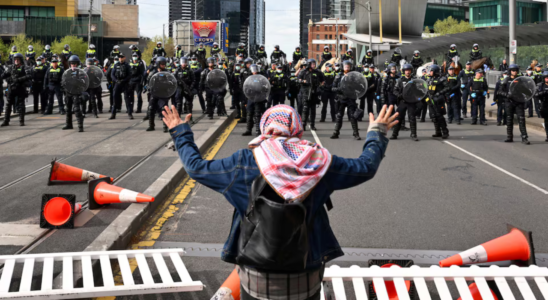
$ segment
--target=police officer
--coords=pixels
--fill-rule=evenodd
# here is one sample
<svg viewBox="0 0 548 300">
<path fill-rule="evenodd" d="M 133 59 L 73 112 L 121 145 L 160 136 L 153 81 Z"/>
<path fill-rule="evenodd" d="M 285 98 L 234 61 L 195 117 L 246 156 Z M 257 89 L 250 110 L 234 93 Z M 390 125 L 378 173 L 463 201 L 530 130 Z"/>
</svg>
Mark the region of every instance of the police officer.
<svg viewBox="0 0 548 300">
<path fill-rule="evenodd" d="M 474 75 L 474 71 L 471 68 L 471 63 L 469 60 L 466 64 L 465 69 L 461 70 L 458 76 L 459 77 L 462 95 L 462 117 L 465 118 L 467 117 L 467 104 L 470 94 L 469 90 L 465 87 L 467 86 L 469 81 L 473 79 Z"/>
<path fill-rule="evenodd" d="M 221 48 L 220 48 L 218 43 L 216 42 L 214 42 L 211 49 L 211 55 L 213 56 L 219 54 L 221 52 Z"/>
<path fill-rule="evenodd" d="M 533 72 L 535 82 L 538 86 L 538 84 L 543 82 L 543 78 L 542 65 L 539 63 L 538 62 Z M 532 101 L 533 101 L 536 113 L 538 118 L 541 118 L 540 113 L 540 103 L 538 98 L 537 97 L 533 97 Z"/>
<path fill-rule="evenodd" d="M 320 122 L 325 122 L 327 114 L 327 106 L 329 105 L 330 109 L 330 113 L 332 122 L 336 122 L 336 106 L 335 102 L 336 94 L 333 90 L 333 86 L 336 75 L 337 75 L 333 69 L 332 65 L 329 63 L 325 63 L 325 70 L 323 73 L 324 79 L 324 83 L 320 86 L 321 92 L 321 99 L 322 105 Z"/>
<path fill-rule="evenodd" d="M 155 124 L 154 120 L 157 113 L 161 121 L 163 117 L 161 113 L 164 107 L 168 105 L 169 98 L 161 98 L 152 96 L 149 105 L 149 116 L 148 120 L 149 122 L 149 126 L 146 131 L 155 131 Z M 159 72 L 167 72 L 166 66 L 167 64 L 167 59 L 161 56 L 156 58 L 156 65 L 154 69 L 150 71 L 145 82 L 146 87 L 150 81 L 150 78 Z M 166 124 L 162 121 L 163 125 L 163 131 L 168 133 L 168 128 Z"/>
<path fill-rule="evenodd" d="M 325 64 L 327 62 L 333 58 L 333 56 L 329 49 L 329 46 L 324 46 L 324 48 L 321 57 L 321 65 Z"/>
<path fill-rule="evenodd" d="M 2 64 L 2 57 L 0 53 L 0 115 L 1 117 L 4 107 L 4 99 L 3 80 L 3 74 L 5 70 L 3 65 Z"/>
<path fill-rule="evenodd" d="M 40 109 L 42 114 L 45 113 L 47 105 L 47 94 L 44 88 L 44 80 L 46 76 L 47 66 L 43 65 L 42 59 L 41 55 L 36 62 L 36 64 L 33 68 L 31 74 L 32 72 L 32 86 L 31 88 L 33 96 L 34 106 L 34 113 L 38 113 L 38 106 L 40 102 Z"/>
<path fill-rule="evenodd" d="M 70 46 L 67 44 L 65 44 L 63 49 L 62 52 L 63 57 L 64 55 L 65 60 L 68 60 L 72 55 L 72 51 L 71 53 Z"/>
<path fill-rule="evenodd" d="M 445 95 L 448 90 L 447 83 L 447 79 L 441 75 L 441 68 L 437 65 L 431 65 L 430 70 L 430 77 L 428 81 L 428 95 L 426 101 L 429 106 L 430 117 L 432 118 L 434 123 L 435 133 L 432 137 L 441 137 L 446 140 L 449 136 L 449 132 L 446 121 L 444 117 L 446 113 L 445 102 Z"/>
<path fill-rule="evenodd" d="M 245 103 L 243 103 L 244 96 L 239 83 L 240 83 L 241 69 L 242 68 L 240 63 L 236 63 L 234 67 L 234 71 L 229 74 L 228 81 L 230 94 L 233 98 L 232 103 L 233 101 L 236 111 L 237 109 L 237 114 L 236 119 L 240 119 L 238 123 L 243 123 L 247 122 L 247 114 L 245 106 Z"/>
<path fill-rule="evenodd" d="M 119 55 L 119 62 L 114 68 L 111 73 L 112 80 L 115 83 L 114 88 L 114 106 L 112 109 L 111 117 L 108 119 L 115 119 L 116 117 L 117 108 L 121 107 L 122 99 L 122 93 L 125 93 L 128 87 L 128 84 L 131 79 L 132 75 L 131 68 L 129 64 L 125 62 L 125 56 L 122 52 Z M 126 106 L 128 113 L 129 119 L 133 119 L 132 112 L 133 114 L 133 102 L 125 96 Z"/>
<path fill-rule="evenodd" d="M 423 97 L 425 98 L 421 99 L 420 104 L 418 107 L 417 112 L 417 118 L 420 118 L 419 122 L 423 123 L 425 120 L 426 115 L 428 108 L 428 104 L 425 99 L 428 97 Z M 425 67 L 422 71 L 422 75 L 420 78 L 428 83 L 429 77 L 428 73 L 427 75 L 427 70 Z"/>
<path fill-rule="evenodd" d="M 264 101 L 254 102 L 250 100 L 247 100 L 247 112 L 248 114 L 246 131 L 241 136 L 250 136 L 254 125 L 255 125 L 255 131 L 257 136 L 261 135 L 260 128 L 260 122 L 262 115 L 266 109 L 265 105 L 266 103 L 266 98 Z M 253 75 L 257 75 L 264 76 L 259 73 L 259 69 L 257 65 L 253 64 L 249 65 L 250 61 L 246 61 L 246 66 L 249 66 L 242 73 L 240 77 L 240 86 L 243 91 L 243 86 L 247 78 Z"/>
<path fill-rule="evenodd" d="M 89 58 L 96 58 L 96 53 L 95 46 L 94 44 L 90 44 L 87 51 L 86 52 L 86 59 Z"/>
<path fill-rule="evenodd" d="M 129 81 L 127 85 L 127 89 L 125 97 L 128 108 L 130 119 L 132 119 L 133 108 L 135 101 L 135 93 L 137 93 L 137 108 L 140 112 L 143 102 L 142 97 L 142 93 L 140 87 L 144 79 L 145 69 L 145 65 L 138 59 L 138 54 L 134 52 L 132 55 L 132 60 L 129 64 L 130 68 L 130 77 Z"/>
<path fill-rule="evenodd" d="M 542 75 L 542 81 L 537 84 L 536 98 L 539 100 L 540 105 L 539 109 L 541 116 L 544 120 L 544 126 L 546 134 L 546 138 L 545 141 L 548 142 L 548 71 L 544 71 Z"/>
<path fill-rule="evenodd" d="M 166 58 L 166 63 L 167 61 L 167 54 L 165 50 L 162 45 L 162 42 L 157 41 L 156 46 L 153 50 L 153 56 L 162 57 Z"/>
<path fill-rule="evenodd" d="M 25 55 L 26 57 L 27 65 L 30 68 L 34 67 L 36 62 L 36 54 L 32 45 L 28 45 L 28 50 Z"/>
<path fill-rule="evenodd" d="M 184 57 L 181 60 L 181 66 L 174 74 L 177 80 L 178 85 L 176 95 L 177 110 L 180 115 L 184 112 L 188 113 L 192 113 L 193 105 L 193 96 L 191 92 L 191 88 L 194 84 L 195 79 L 194 72 L 190 69 L 189 64 L 188 58 Z"/>
<path fill-rule="evenodd" d="M 114 49 L 110 52 L 109 57 L 111 61 L 115 60 L 116 57 L 119 57 L 120 53 L 120 47 L 117 45 L 116 45 L 112 48 Z"/>
<path fill-rule="evenodd" d="M 469 55 L 470 57 L 470 61 L 474 61 L 482 58 L 483 56 L 478 44 L 474 44 L 472 50 L 471 50 Z"/>
<path fill-rule="evenodd" d="M 248 58 L 248 54 L 246 49 L 245 48 L 245 44 L 243 43 L 239 43 L 238 48 L 236 50 L 236 56 L 238 56 L 242 55 L 242 60 Z"/>
<path fill-rule="evenodd" d="M 391 57 L 390 62 L 397 64 L 399 64 L 400 60 L 404 59 L 402 57 L 401 49 L 400 48 L 396 48 L 393 53 Z"/>
<path fill-rule="evenodd" d="M 177 45 L 175 49 L 175 57 L 178 59 L 182 58 L 183 56 L 184 58 L 184 50 L 182 50 L 182 46 L 181 45 Z M 213 50 L 212 48 L 212 52 L 213 54 Z M 215 42 L 214 44 L 216 44 Z"/>
<path fill-rule="evenodd" d="M 206 50 L 203 44 L 204 43 L 200 43 L 195 51 L 195 55 L 197 58 L 197 59 L 201 66 L 201 68 L 205 70 L 207 67 L 207 65 L 205 63 L 206 54 Z"/>
<path fill-rule="evenodd" d="M 366 52 L 366 53 L 362 60 L 362 64 L 365 65 L 369 65 L 374 64 L 374 58 L 371 50 L 369 48 Z"/>
<path fill-rule="evenodd" d="M 461 98 L 462 98 L 460 86 L 460 82 L 458 77 L 455 73 L 454 67 L 450 66 L 448 69 L 448 73 L 447 77 L 449 90 L 446 94 L 448 115 L 448 123 L 452 124 L 454 118 L 456 121 L 457 125 L 461 125 L 461 120 L 460 116 L 461 110 Z"/>
<path fill-rule="evenodd" d="M 90 104 L 87 111 L 86 112 L 84 108 L 84 113 L 93 113 L 93 114 L 97 119 L 98 117 L 98 113 L 102 113 L 103 106 L 102 99 L 102 89 L 100 85 L 97 87 L 93 88 L 89 87 L 87 91 L 89 98 Z M 96 63 L 97 60 L 94 58 L 87 58 L 86 61 L 86 65 L 88 68 L 92 66 L 97 66 Z"/>
<path fill-rule="evenodd" d="M 137 46 L 132 44 L 129 48 L 132 52 L 132 57 L 134 52 L 135 53 L 136 53 L 139 59 L 140 60 L 141 60 L 142 54 L 140 50 Z"/>
<path fill-rule="evenodd" d="M 369 72 L 375 76 L 374 85 L 374 86 L 369 93 L 373 93 L 374 97 L 373 99 L 377 107 L 377 114 L 379 114 L 382 108 L 380 97 L 380 86 L 382 82 L 382 80 L 381 76 L 377 71 L 376 73 L 376 68 L 374 64 L 370 64 L 369 67 Z M 373 102 L 369 103 L 369 100 L 368 103 L 368 111 L 374 112 L 373 111 Z"/>
<path fill-rule="evenodd" d="M 46 76 L 44 82 L 44 89 L 47 89 L 48 95 L 48 105 L 45 114 L 46 115 L 52 114 L 54 102 L 54 96 L 56 96 L 58 101 L 59 107 L 59 113 L 63 115 L 65 114 L 65 110 L 63 100 L 63 96 L 61 84 L 62 77 L 64 70 L 58 63 L 58 58 L 53 56 L 50 68 L 46 72 Z"/>
<path fill-rule="evenodd" d="M 348 98 L 343 95 L 340 85 L 342 78 L 348 74 L 352 69 L 352 65 L 350 61 L 343 61 L 343 72 L 337 75 L 334 81 L 332 90 L 337 93 L 338 100 L 337 109 L 336 122 L 334 132 L 330 139 L 338 139 L 339 137 L 345 111 L 348 107 L 348 113 L 350 121 L 353 131 L 353 135 L 355 140 L 361 140 L 359 133 L 358 126 L 358 122 L 354 115 L 357 108 L 357 104 L 355 99 Z"/>
<path fill-rule="evenodd" d="M 341 58 L 340 60 L 344 62 L 345 60 L 352 61 L 350 62 L 354 61 L 353 56 L 353 51 L 352 49 L 348 49 L 346 52 L 346 53 L 341 54 Z"/>
<path fill-rule="evenodd" d="M 488 89 L 488 85 L 487 81 L 483 76 L 483 69 L 477 69 L 476 71 L 475 78 L 469 81 L 469 89 L 471 97 L 472 107 L 471 109 L 472 125 L 476 125 L 478 116 L 478 107 L 480 116 L 479 117 L 481 125 L 486 125 L 485 112 L 486 97 L 488 98 L 490 97 Z"/>
<path fill-rule="evenodd" d="M 286 54 L 282 51 L 281 52 L 280 47 L 279 45 L 275 45 L 274 50 L 271 54 L 270 58 L 272 62 L 273 61 L 275 60 L 278 61 L 283 57 L 286 58 Z"/>
<path fill-rule="evenodd" d="M 292 64 L 295 65 L 297 64 L 299 60 L 301 60 L 304 56 L 304 55 L 301 50 L 301 45 L 297 46 L 294 53 L 293 52 L 293 57 Z"/>
<path fill-rule="evenodd" d="M 9 64 L 14 64 L 14 58 L 16 54 L 19 54 L 18 50 L 17 52 L 17 48 L 16 46 L 12 46 L 11 51 L 9 55 L 8 60 L 11 63 Z"/>
<path fill-rule="evenodd" d="M 360 99 L 360 103 L 359 105 L 360 109 L 365 111 L 365 106 L 367 102 L 367 108 L 368 114 L 374 112 L 373 107 L 373 103 L 376 97 L 377 83 L 380 76 L 374 71 L 374 65 L 372 69 L 369 65 L 364 65 L 362 74 L 365 78 L 368 83 L 368 88 L 365 93 Z M 379 102 L 377 105 L 378 111 L 381 106 Z M 362 120 L 357 120 L 360 121 Z"/>
<path fill-rule="evenodd" d="M 396 106 L 398 101 L 397 97 L 394 93 L 394 89 L 397 81 L 399 77 L 396 70 L 396 66 L 391 64 L 387 70 L 386 76 L 382 81 L 381 89 L 380 90 L 380 94 L 381 106 L 384 106 L 385 104 L 392 105 Z"/>
<path fill-rule="evenodd" d="M 53 53 L 52 54 L 50 45 L 46 45 L 45 48 L 45 49 L 42 53 L 42 57 L 44 57 L 49 64 L 51 62 Z"/>
<path fill-rule="evenodd" d="M 79 132 L 83 132 L 83 123 L 84 117 L 81 110 L 82 102 L 82 94 L 71 94 L 67 91 L 66 93 L 66 111 L 67 109 L 66 118 L 66 125 L 61 130 L 68 130 L 73 129 L 72 116 L 74 110 L 77 120 Z M 72 55 L 68 60 L 69 65 L 70 69 L 66 70 L 70 76 L 74 76 L 78 73 L 78 69 L 81 63 L 79 57 L 76 55 Z M 66 84 L 66 82 L 62 82 L 62 84 Z M 66 89 L 66 86 L 62 86 Z"/>
<path fill-rule="evenodd" d="M 507 138 L 504 142 L 513 142 L 513 127 L 514 123 L 513 118 L 516 113 L 523 144 L 529 144 L 527 132 L 526 128 L 525 115 L 525 107 L 526 103 L 523 103 L 515 101 L 513 96 L 509 90 L 510 84 L 517 78 L 521 76 L 519 73 L 519 66 L 516 64 L 511 64 L 509 67 L 509 71 L 510 73 L 508 77 L 504 79 L 498 92 L 498 96 L 502 96 L 506 98 L 506 105 L 507 127 Z"/>
<path fill-rule="evenodd" d="M 198 63 L 196 56 L 195 55 L 191 57 L 190 66 L 191 71 L 195 73 L 194 74 L 195 79 L 194 84 L 191 88 L 191 91 L 193 95 L 197 95 L 199 99 L 199 103 L 203 114 L 206 114 L 205 98 L 204 100 L 203 95 L 199 90 L 199 86 L 201 75 L 202 69 Z"/>
<path fill-rule="evenodd" d="M 300 84 L 298 83 L 298 79 L 296 75 L 296 71 L 293 67 L 290 72 L 289 79 L 289 83 L 288 88 L 286 92 L 286 95 L 290 103 L 291 107 L 295 108 L 296 103 L 295 102 L 298 96 L 300 89 Z"/>
<path fill-rule="evenodd" d="M 409 111 L 409 115 L 411 134 L 411 139 L 418 142 L 417 131 L 417 127 L 415 115 L 416 115 L 416 103 L 408 103 L 403 99 L 405 95 L 403 95 L 405 86 L 413 79 L 412 75 L 414 70 L 413 66 L 410 64 L 404 64 L 402 68 L 403 74 L 401 78 L 397 79 L 396 84 L 394 88 L 394 94 L 396 95 L 398 103 L 397 109 L 399 122 L 394 126 L 392 135 L 389 139 L 397 139 L 400 130 L 405 119 L 407 115 L 407 111 Z"/>
<path fill-rule="evenodd" d="M 506 71 L 503 71 L 502 75 L 497 82 L 495 86 L 494 95 L 494 100 L 497 105 L 497 126 L 506 125 L 506 119 L 505 114 L 506 114 L 505 110 L 505 106 L 506 98 L 500 95 L 499 96 L 498 90 L 499 91 L 502 83 L 507 76 L 508 78 L 508 70 L 504 70 Z"/>
<path fill-rule="evenodd" d="M 320 99 L 318 91 L 319 86 L 325 82 L 324 77 L 320 70 L 316 69 L 316 59 L 308 59 L 307 64 L 307 68 L 299 72 L 298 78 L 301 85 L 300 94 L 303 104 L 303 129 L 306 130 L 306 125 L 310 118 L 310 129 L 315 131 L 316 106 Z"/>
<path fill-rule="evenodd" d="M 410 64 L 413 66 L 414 70 L 414 74 L 418 68 L 421 67 L 424 63 L 421 57 L 420 56 L 420 52 L 417 50 L 415 50 L 411 61 Z"/>
<path fill-rule="evenodd" d="M 261 44 L 259 47 L 259 50 L 257 52 L 257 59 L 260 60 L 264 58 L 265 59 L 269 58 L 268 57 L 268 56 L 265 50 L 265 46 Z"/>
<path fill-rule="evenodd" d="M 110 102 L 109 111 L 107 112 L 112 113 L 112 109 L 116 109 L 114 103 L 115 103 L 114 98 L 114 86 L 115 84 L 113 79 L 112 78 L 112 74 L 115 67 L 119 62 L 119 57 L 114 55 L 112 63 L 105 67 L 107 68 L 106 74 L 107 84 L 107 88 L 109 91 L 109 104 Z"/>
<path fill-rule="evenodd" d="M 206 101 L 206 108 L 207 114 L 209 119 L 213 119 L 214 107 L 214 102 L 216 95 L 216 93 L 208 87 L 207 82 L 207 76 L 211 71 L 215 69 L 215 59 L 210 56 L 207 60 L 207 64 L 208 68 L 204 69 L 201 73 L 200 78 L 200 82 L 199 86 L 201 94 L 205 91 L 206 95 L 205 99 Z"/>
<path fill-rule="evenodd" d="M 454 57 L 459 56 L 459 54 L 457 50 L 457 46 L 455 44 L 451 44 L 450 48 L 447 54 L 446 55 L 446 60 L 449 65 L 452 61 Z"/>
<path fill-rule="evenodd" d="M 24 126 L 25 108 L 25 100 L 27 96 L 27 92 L 26 89 L 32 77 L 30 68 L 24 65 L 24 59 L 22 54 L 17 53 L 13 55 L 13 64 L 2 74 L 2 78 L 7 79 L 8 85 L 8 91 L 6 108 L 5 112 L 4 121 L 0 126 L 9 126 L 10 118 L 13 105 L 17 102 L 18 108 L 20 126 Z"/>
<path fill-rule="evenodd" d="M 276 72 L 269 77 L 269 79 L 271 86 L 272 105 L 274 106 L 280 104 L 284 104 L 285 98 L 285 93 L 288 86 L 288 82 L 289 78 L 283 73 L 283 69 L 281 65 L 276 67 Z"/>
<path fill-rule="evenodd" d="M 339 75 L 337 74 L 341 74 L 343 73 L 343 69 L 341 69 L 341 64 L 337 62 L 334 65 L 334 69 L 336 74 Z"/>
</svg>

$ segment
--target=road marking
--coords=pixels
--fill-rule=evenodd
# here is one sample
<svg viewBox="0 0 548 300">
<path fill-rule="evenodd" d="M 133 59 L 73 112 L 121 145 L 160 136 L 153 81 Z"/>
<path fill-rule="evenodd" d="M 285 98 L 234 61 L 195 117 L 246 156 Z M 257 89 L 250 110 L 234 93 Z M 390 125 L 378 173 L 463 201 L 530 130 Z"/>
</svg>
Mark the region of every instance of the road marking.
<svg viewBox="0 0 548 300">
<path fill-rule="evenodd" d="M 311 132 L 317 144 L 318 144 L 323 147 L 323 146 L 320 140 L 315 131 L 316 130 L 311 130 Z"/>
<path fill-rule="evenodd" d="M 189 196 L 197 182 L 186 175 L 175 189 L 168 199 L 161 204 L 143 226 L 141 230 L 132 238 L 132 243 L 127 247 L 134 250 L 139 249 L 149 249 L 153 247 L 162 232 L 164 224 L 171 218 L 183 203 L 185 199 Z M 235 119 L 223 132 L 218 139 L 206 152 L 203 156 L 203 159 L 210 160 L 214 158 L 226 141 L 239 121 Z M 120 270 L 116 268 L 114 279 L 116 285 L 121 285 L 123 281 Z M 137 263 L 134 258 L 129 260 L 131 271 L 134 272 L 137 267 Z M 102 297 L 93 299 L 108 300 L 113 300 L 117 297 Z"/>
<path fill-rule="evenodd" d="M 547 191 L 520 177 L 484 159 L 448 141 L 443 141 L 447 144 L 450 145 L 459 150 L 481 161 L 502 172 L 513 178 L 526 184 L 532 187 L 545 194 L 546 195 L 548 195 L 548 191 Z"/>
</svg>

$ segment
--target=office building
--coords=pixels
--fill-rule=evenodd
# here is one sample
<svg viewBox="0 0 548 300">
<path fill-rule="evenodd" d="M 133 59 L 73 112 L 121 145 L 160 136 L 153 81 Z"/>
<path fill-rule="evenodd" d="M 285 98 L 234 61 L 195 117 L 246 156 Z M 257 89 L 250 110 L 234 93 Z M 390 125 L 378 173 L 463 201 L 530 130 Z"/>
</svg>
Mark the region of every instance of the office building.
<svg viewBox="0 0 548 300">
<path fill-rule="evenodd" d="M 344 53 L 349 49 L 349 42 L 345 36 L 344 36 L 353 22 L 353 20 L 337 20 L 333 18 L 327 19 L 325 18 L 321 21 L 309 24 L 308 49 L 309 49 L 307 57 L 315 59 L 319 62 L 321 61 L 321 55 L 325 46 L 328 46 L 330 51 L 334 57 L 339 56 Z"/>
<path fill-rule="evenodd" d="M 197 19 L 196 16 L 196 0 L 169 0 L 169 31 L 168 33 L 169 37 L 173 37 L 173 21 L 180 20 L 188 21 Z"/>
<path fill-rule="evenodd" d="M 333 18 L 341 20 L 346 20 L 351 18 L 355 3 L 354 0 L 331 0 L 330 7 L 330 18 Z"/>
<path fill-rule="evenodd" d="M 327 17 L 331 16 L 331 0 L 300 0 L 299 32 L 300 32 L 299 42 L 305 55 L 308 56 L 308 47 L 309 31 L 308 26 L 310 21 L 314 22 L 318 22 Z"/>
</svg>

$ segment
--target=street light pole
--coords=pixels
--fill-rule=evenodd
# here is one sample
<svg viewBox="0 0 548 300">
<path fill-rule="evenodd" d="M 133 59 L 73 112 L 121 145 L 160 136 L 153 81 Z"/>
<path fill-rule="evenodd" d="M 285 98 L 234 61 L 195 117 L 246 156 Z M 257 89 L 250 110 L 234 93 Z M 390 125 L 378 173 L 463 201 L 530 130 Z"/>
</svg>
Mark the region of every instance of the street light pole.
<svg viewBox="0 0 548 300">
<path fill-rule="evenodd" d="M 515 36 L 516 16 L 516 10 L 515 12 L 516 4 L 516 0 L 509 0 L 509 40 L 510 50 L 509 52 L 510 64 L 516 63 L 516 59 L 515 54 L 512 53 L 512 41 L 515 40 Z"/>
<path fill-rule="evenodd" d="M 399 25 L 399 43 L 401 46 L 402 42 L 402 32 L 401 23 L 402 25 L 401 18 L 401 0 L 398 0 L 398 9 Z"/>
<path fill-rule="evenodd" d="M 90 0 L 90 5 L 88 19 L 89 17 L 88 24 L 88 48 L 91 43 L 91 26 L 92 10 L 93 0 Z"/>
<path fill-rule="evenodd" d="M 382 26 L 382 0 L 379 0 L 379 20 L 380 36 L 380 42 L 382 45 L 383 41 Z"/>
<path fill-rule="evenodd" d="M 367 3 L 366 1 L 366 9 L 368 10 L 369 24 L 369 50 L 373 51 L 372 50 L 372 39 L 371 16 L 371 5 L 369 0 Z"/>
</svg>

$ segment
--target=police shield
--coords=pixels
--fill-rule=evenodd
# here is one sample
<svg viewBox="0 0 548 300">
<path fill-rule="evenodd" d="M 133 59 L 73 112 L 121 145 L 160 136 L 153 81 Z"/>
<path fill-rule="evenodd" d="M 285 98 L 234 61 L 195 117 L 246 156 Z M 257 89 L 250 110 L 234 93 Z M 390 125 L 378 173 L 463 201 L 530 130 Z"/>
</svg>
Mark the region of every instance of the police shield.
<svg viewBox="0 0 548 300">
<path fill-rule="evenodd" d="M 351 99 L 357 99 L 361 97 L 366 93 L 368 86 L 367 81 L 363 75 L 356 71 L 352 71 L 342 77 L 339 87 L 344 97 Z"/>
<path fill-rule="evenodd" d="M 152 96 L 158 98 L 169 98 L 176 92 L 177 86 L 177 81 L 174 75 L 171 72 L 163 71 L 155 74 L 150 78 L 148 86 L 150 90 Z"/>
<path fill-rule="evenodd" d="M 536 88 L 535 83 L 533 79 L 529 77 L 522 76 L 515 79 L 510 83 L 509 91 L 512 100 L 520 103 L 524 103 L 531 99 L 534 95 Z"/>
<path fill-rule="evenodd" d="M 426 95 L 428 91 L 428 87 L 426 82 L 421 79 L 413 79 L 406 84 L 403 90 L 403 98 L 406 103 L 411 103 L 411 104 L 420 102 Z"/>
<path fill-rule="evenodd" d="M 226 86 L 227 82 L 227 78 L 225 72 L 222 72 L 224 71 L 218 69 L 214 69 L 208 73 L 206 80 L 206 83 L 209 88 L 215 92 L 220 92 L 224 90 Z"/>
<path fill-rule="evenodd" d="M 87 73 L 89 80 L 89 88 L 96 88 L 100 86 L 102 81 L 103 76 L 103 72 L 99 67 L 95 66 L 89 66 L 91 67 L 87 67 L 83 70 Z"/>
<path fill-rule="evenodd" d="M 89 86 L 89 79 L 87 73 L 81 69 L 77 69 L 73 70 L 69 69 L 65 71 L 62 77 L 62 85 L 66 92 L 73 95 L 77 95 L 87 90 Z"/>
<path fill-rule="evenodd" d="M 247 98 L 253 102 L 260 102 L 266 100 L 270 92 L 271 86 L 267 78 L 261 75 L 253 75 L 248 77 L 244 83 L 243 88 L 244 93 Z"/>
</svg>

